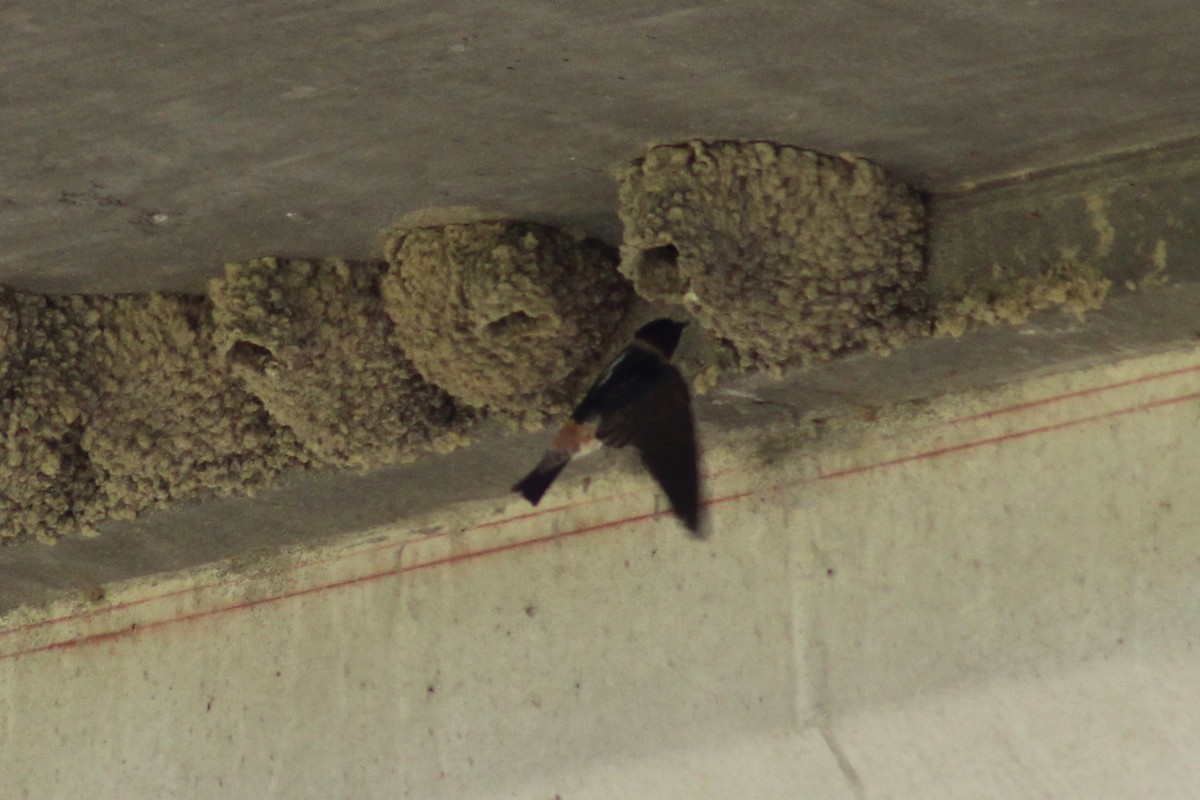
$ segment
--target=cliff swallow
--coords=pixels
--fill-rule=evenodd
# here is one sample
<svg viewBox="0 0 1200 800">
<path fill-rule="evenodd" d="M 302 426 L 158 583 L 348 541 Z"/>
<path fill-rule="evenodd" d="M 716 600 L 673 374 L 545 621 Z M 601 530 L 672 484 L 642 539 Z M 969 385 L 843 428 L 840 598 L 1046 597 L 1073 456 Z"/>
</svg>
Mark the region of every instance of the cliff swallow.
<svg viewBox="0 0 1200 800">
<path fill-rule="evenodd" d="M 641 326 L 628 346 L 595 381 L 554 438 L 553 444 L 531 472 L 512 488 L 535 506 L 573 456 L 585 454 L 603 446 L 619 448 L 632 444 L 643 464 L 667 496 L 675 514 L 693 537 L 702 538 L 697 444 L 687 383 L 670 360 L 686 324 L 662 318 Z"/>
</svg>

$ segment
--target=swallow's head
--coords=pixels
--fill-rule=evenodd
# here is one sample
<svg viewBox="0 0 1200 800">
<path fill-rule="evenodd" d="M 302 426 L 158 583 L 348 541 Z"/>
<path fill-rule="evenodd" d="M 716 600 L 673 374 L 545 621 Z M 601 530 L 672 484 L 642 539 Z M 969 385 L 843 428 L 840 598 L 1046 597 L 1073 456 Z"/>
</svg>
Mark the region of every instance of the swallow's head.
<svg viewBox="0 0 1200 800">
<path fill-rule="evenodd" d="M 683 330 L 689 324 L 685 322 L 679 322 L 666 318 L 660 318 L 641 326 L 634 335 L 635 340 L 647 344 L 662 354 L 664 358 L 671 358 L 677 346 Z"/>
</svg>

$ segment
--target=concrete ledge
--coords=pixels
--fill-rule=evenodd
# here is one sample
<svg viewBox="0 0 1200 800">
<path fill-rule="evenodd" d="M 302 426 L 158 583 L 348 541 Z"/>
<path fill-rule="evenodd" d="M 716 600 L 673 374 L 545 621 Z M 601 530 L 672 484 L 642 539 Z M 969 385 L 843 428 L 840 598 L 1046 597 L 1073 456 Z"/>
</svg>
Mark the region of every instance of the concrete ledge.
<svg viewBox="0 0 1200 800">
<path fill-rule="evenodd" d="M 1200 502 L 1191 468 L 1199 458 L 1200 350 L 1189 336 L 1197 288 L 1173 287 L 1117 302 L 1086 326 L 1043 319 L 1020 329 L 924 343 L 886 359 L 852 359 L 783 384 L 750 385 L 705 403 L 713 539 L 702 546 L 685 539 L 639 473 L 599 462 L 533 511 L 501 497 L 509 469 L 459 474 L 476 492 L 404 500 L 404 509 L 365 499 L 358 532 L 303 543 L 300 528 L 332 536 L 318 515 L 268 505 L 255 520 L 276 550 L 203 567 L 229 543 L 190 554 L 196 565 L 173 574 L 129 579 L 6 614 L 0 624 L 1 771 L 17 796 L 561 797 L 897 797 L 1188 796 L 1200 778 L 1190 753 L 1200 731 L 1196 662 Z M 115 531 L 87 545 L 126 542 Z M 45 767 L 48 751 L 72 754 Z M 1155 325 L 1133 325 L 1154 308 Z"/>
<path fill-rule="evenodd" d="M 0 614 L 57 599 L 86 604 L 104 585 L 233 559 L 236 568 L 287 547 L 308 546 L 401 521 L 413 530 L 452 523 L 444 516 L 463 503 L 493 510 L 498 497 L 509 503 L 508 487 L 544 443 L 545 434 L 515 438 L 482 434 L 481 446 L 359 475 L 342 472 L 296 474 L 255 497 L 214 498 L 177 504 L 128 522 L 105 522 L 97 539 L 64 539 L 54 546 L 20 545 L 0 548 Z M 698 399 L 698 415 L 707 446 L 724 441 L 747 452 L 853 445 L 845 431 L 871 428 L 880 410 L 911 402 L 920 405 L 942 395 L 970 395 L 1034 376 L 1067 372 L 1135 356 L 1191 347 L 1196 329 L 1195 309 L 1200 302 L 1200 285 L 1176 285 L 1115 299 L 1084 323 L 1056 313 L 1039 315 L 1025 325 L 975 331 L 962 339 L 919 340 L 885 358 L 863 353 L 775 380 L 761 377 Z M 587 482 L 626 460 L 587 459 L 566 474 Z M 794 421 L 802 422 L 773 441 L 765 431 Z"/>
<path fill-rule="evenodd" d="M 1163 282 L 1168 275 L 1174 280 L 1195 280 L 1200 262 L 1200 238 L 1196 223 L 1200 216 L 1200 144 L 1193 141 L 1112 156 L 1102 160 L 1049 171 L 1023 173 L 986 185 L 971 185 L 964 191 L 931 196 L 928 256 L 931 289 L 938 295 L 985 284 L 990 278 L 1036 274 L 1060 259 L 1094 264 L 1119 286 Z"/>
</svg>

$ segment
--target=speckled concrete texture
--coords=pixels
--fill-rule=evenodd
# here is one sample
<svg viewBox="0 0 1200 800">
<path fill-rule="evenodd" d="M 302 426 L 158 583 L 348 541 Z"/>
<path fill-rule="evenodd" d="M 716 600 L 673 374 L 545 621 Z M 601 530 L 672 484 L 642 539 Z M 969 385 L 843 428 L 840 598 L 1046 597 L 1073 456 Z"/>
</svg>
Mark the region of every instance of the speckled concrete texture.
<svg viewBox="0 0 1200 800">
<path fill-rule="evenodd" d="M 94 587 L 90 593 L 0 616 L 0 770 L 15 797 L 245 796 L 487 798 L 735 797 L 900 798 L 1189 797 L 1200 780 L 1195 758 L 1200 715 L 1195 524 L 1200 508 L 1190 466 L 1199 458 L 1200 351 L 1192 339 L 1159 340 L 1157 352 L 1088 364 L 1079 349 L 1092 328 L 1022 338 L 1062 344 L 1067 361 L 997 387 L 931 395 L 936 359 L 920 374 L 853 385 L 862 401 L 881 398 L 906 379 L 920 399 L 878 405 L 870 421 L 840 401 L 859 424 L 837 427 L 785 405 L 807 395 L 777 390 L 758 401 L 730 395 L 721 426 L 703 426 L 714 533 L 704 544 L 683 537 L 646 476 L 617 462 L 565 476 L 554 506 L 533 515 L 489 470 L 441 473 L 479 490 L 474 497 L 362 528 L 342 538 L 164 576 Z M 919 344 L 942 356 L 975 337 L 982 371 L 1019 356 L 1019 334 L 999 330 Z"/>
</svg>

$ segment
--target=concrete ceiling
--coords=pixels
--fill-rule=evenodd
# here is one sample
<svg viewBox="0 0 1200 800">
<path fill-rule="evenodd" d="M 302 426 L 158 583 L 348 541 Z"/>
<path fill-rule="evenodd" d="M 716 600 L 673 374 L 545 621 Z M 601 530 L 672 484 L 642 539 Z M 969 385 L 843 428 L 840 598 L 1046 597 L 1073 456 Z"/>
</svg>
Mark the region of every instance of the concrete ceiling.
<svg viewBox="0 0 1200 800">
<path fill-rule="evenodd" d="M 817 149 L 862 153 L 928 190 L 956 190 L 974 182 L 1200 135 L 1200 16 L 1193 0 L 1077 0 L 753 3 L 372 1 L 115 3 L 84 13 L 77 3 L 9 0 L 0 11 L 0 281 L 39 291 L 200 290 L 223 262 L 268 254 L 365 256 L 377 251 L 380 233 L 403 214 L 428 206 L 478 206 L 620 238 L 610 170 L 652 141 L 705 137 L 767 138 Z"/>
</svg>

